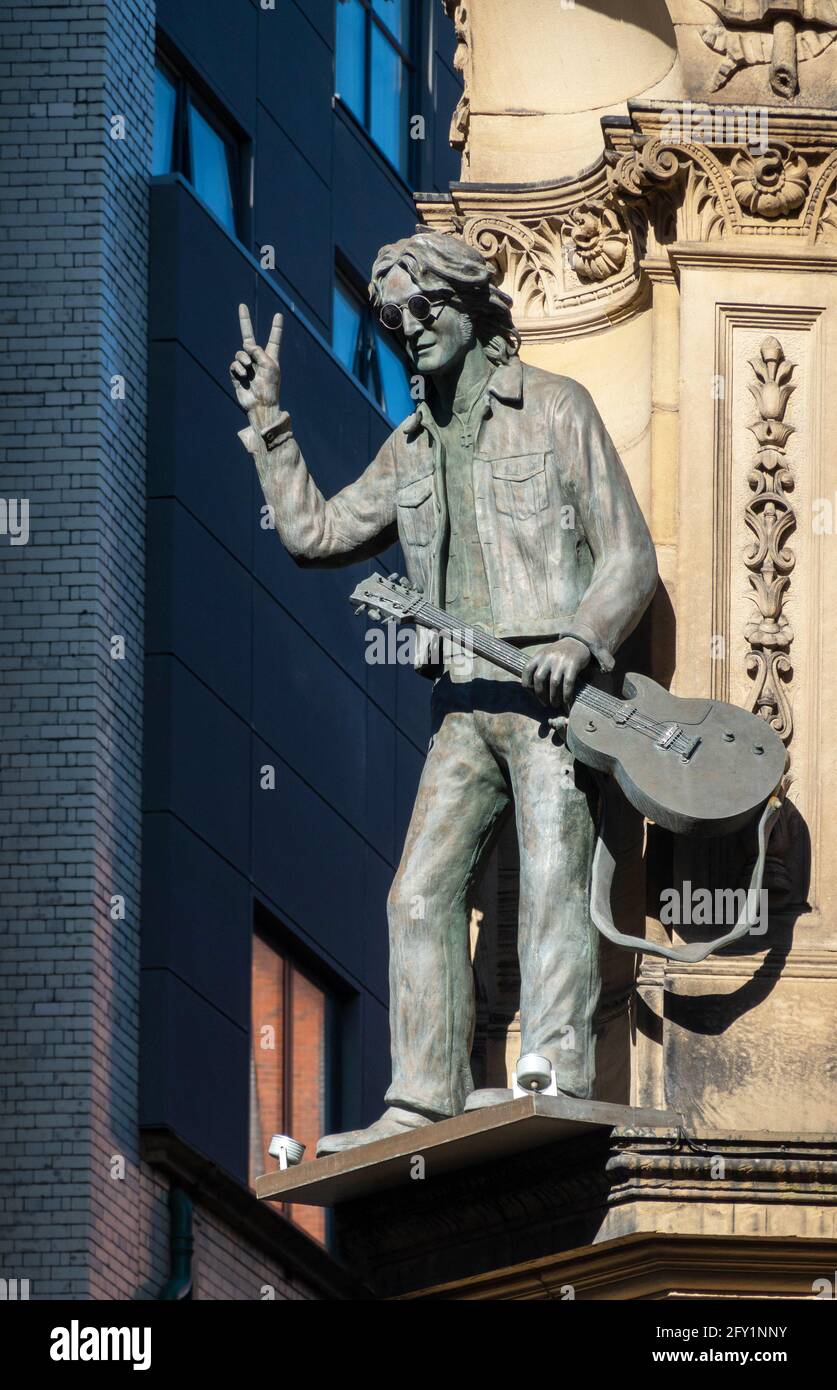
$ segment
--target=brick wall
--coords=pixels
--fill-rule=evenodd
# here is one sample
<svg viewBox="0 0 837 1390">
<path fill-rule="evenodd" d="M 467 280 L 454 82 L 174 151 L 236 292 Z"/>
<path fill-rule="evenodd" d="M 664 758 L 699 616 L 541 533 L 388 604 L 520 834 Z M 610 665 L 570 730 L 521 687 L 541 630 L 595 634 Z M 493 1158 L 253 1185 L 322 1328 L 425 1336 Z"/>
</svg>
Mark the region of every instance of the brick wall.
<svg viewBox="0 0 837 1390">
<path fill-rule="evenodd" d="M 136 1115 L 146 366 L 147 184 L 152 108 L 153 6 L 143 0 L 106 4 L 32 2 L 0 10 L 3 91 L 2 274 L 6 289 L 3 320 L 2 496 L 29 499 L 29 541 L 16 547 L 0 536 L 2 603 L 2 809 L 5 819 L 0 885 L 11 948 L 1 1002 L 10 1030 L 2 1047 L 3 1183 L 14 1190 L 14 1270 L 31 1281 L 31 1296 L 130 1297 L 138 1272 L 163 1274 L 159 1246 L 136 1215 L 141 1191 L 154 1185 L 138 1171 Z M 124 116 L 124 139 L 110 138 L 113 116 Z M 124 897 L 124 919 L 111 917 L 111 896 Z M 124 660 L 111 657 L 113 637 L 124 637 Z"/>
<path fill-rule="evenodd" d="M 194 1223 L 193 1297 L 202 1300 L 264 1301 L 269 1300 L 308 1300 L 318 1297 L 304 1281 L 287 1273 L 275 1262 L 246 1246 L 233 1228 L 206 1211 L 196 1210 Z"/>
</svg>

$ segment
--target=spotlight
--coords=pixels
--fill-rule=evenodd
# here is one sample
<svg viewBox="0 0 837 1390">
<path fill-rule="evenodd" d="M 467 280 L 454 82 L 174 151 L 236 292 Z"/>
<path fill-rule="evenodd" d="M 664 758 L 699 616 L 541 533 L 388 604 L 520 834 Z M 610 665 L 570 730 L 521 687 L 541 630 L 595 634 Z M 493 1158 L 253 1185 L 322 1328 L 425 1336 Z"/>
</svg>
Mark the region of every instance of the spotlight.
<svg viewBox="0 0 837 1390">
<path fill-rule="evenodd" d="M 269 1156 L 279 1159 L 280 1170 L 284 1170 L 299 1163 L 305 1151 L 305 1146 L 288 1135 L 274 1134 L 271 1140 L 268 1151 Z"/>
<path fill-rule="evenodd" d="M 544 1095 L 557 1096 L 558 1092 L 556 1076 L 554 1068 L 548 1059 L 538 1054 L 526 1054 L 520 1058 L 512 1078 L 513 1097 L 517 1098 L 534 1093 Z"/>
</svg>

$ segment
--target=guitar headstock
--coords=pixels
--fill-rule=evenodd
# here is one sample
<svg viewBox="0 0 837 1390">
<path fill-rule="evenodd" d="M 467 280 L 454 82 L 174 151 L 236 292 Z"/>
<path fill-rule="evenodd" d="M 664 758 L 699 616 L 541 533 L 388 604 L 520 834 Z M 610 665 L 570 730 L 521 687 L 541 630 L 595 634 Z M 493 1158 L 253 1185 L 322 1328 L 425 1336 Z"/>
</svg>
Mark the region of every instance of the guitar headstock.
<svg viewBox="0 0 837 1390">
<path fill-rule="evenodd" d="M 359 583 L 349 598 L 357 614 L 363 613 L 368 607 L 370 617 L 377 622 L 386 617 L 401 621 L 408 621 L 414 618 L 424 599 L 424 595 L 417 589 L 411 586 L 407 579 L 394 573 L 386 578 L 378 574 L 373 574 Z"/>
</svg>

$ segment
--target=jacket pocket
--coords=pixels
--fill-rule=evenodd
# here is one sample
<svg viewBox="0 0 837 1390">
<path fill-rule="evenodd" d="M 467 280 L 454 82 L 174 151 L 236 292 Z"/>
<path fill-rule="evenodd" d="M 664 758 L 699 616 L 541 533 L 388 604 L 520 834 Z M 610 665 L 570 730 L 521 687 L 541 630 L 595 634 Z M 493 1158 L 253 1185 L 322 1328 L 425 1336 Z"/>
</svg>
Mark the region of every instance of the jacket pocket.
<svg viewBox="0 0 837 1390">
<path fill-rule="evenodd" d="M 432 538 L 434 517 L 433 498 L 433 472 L 398 487 L 396 495 L 399 536 L 403 543 L 414 546 L 427 546 Z"/>
<path fill-rule="evenodd" d="M 547 455 L 541 452 L 491 460 L 495 501 L 498 512 L 522 519 L 532 516 L 547 506 L 548 498 L 546 471 Z"/>
</svg>

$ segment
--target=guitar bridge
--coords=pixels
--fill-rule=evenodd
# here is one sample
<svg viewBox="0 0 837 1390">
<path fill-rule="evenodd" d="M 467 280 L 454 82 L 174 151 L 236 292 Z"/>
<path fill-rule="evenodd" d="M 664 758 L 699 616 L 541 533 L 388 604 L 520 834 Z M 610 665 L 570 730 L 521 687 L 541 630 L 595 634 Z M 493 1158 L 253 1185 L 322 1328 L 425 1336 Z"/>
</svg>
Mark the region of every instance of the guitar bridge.
<svg viewBox="0 0 837 1390">
<path fill-rule="evenodd" d="M 678 725 L 675 724 L 668 727 L 659 737 L 656 741 L 655 746 L 665 751 L 670 748 L 682 731 Z"/>
<path fill-rule="evenodd" d="M 676 723 L 665 729 L 655 742 L 655 746 L 662 750 L 671 750 L 676 752 L 683 763 L 688 763 L 701 742 L 701 738 L 697 736 L 689 738 Z"/>
</svg>

